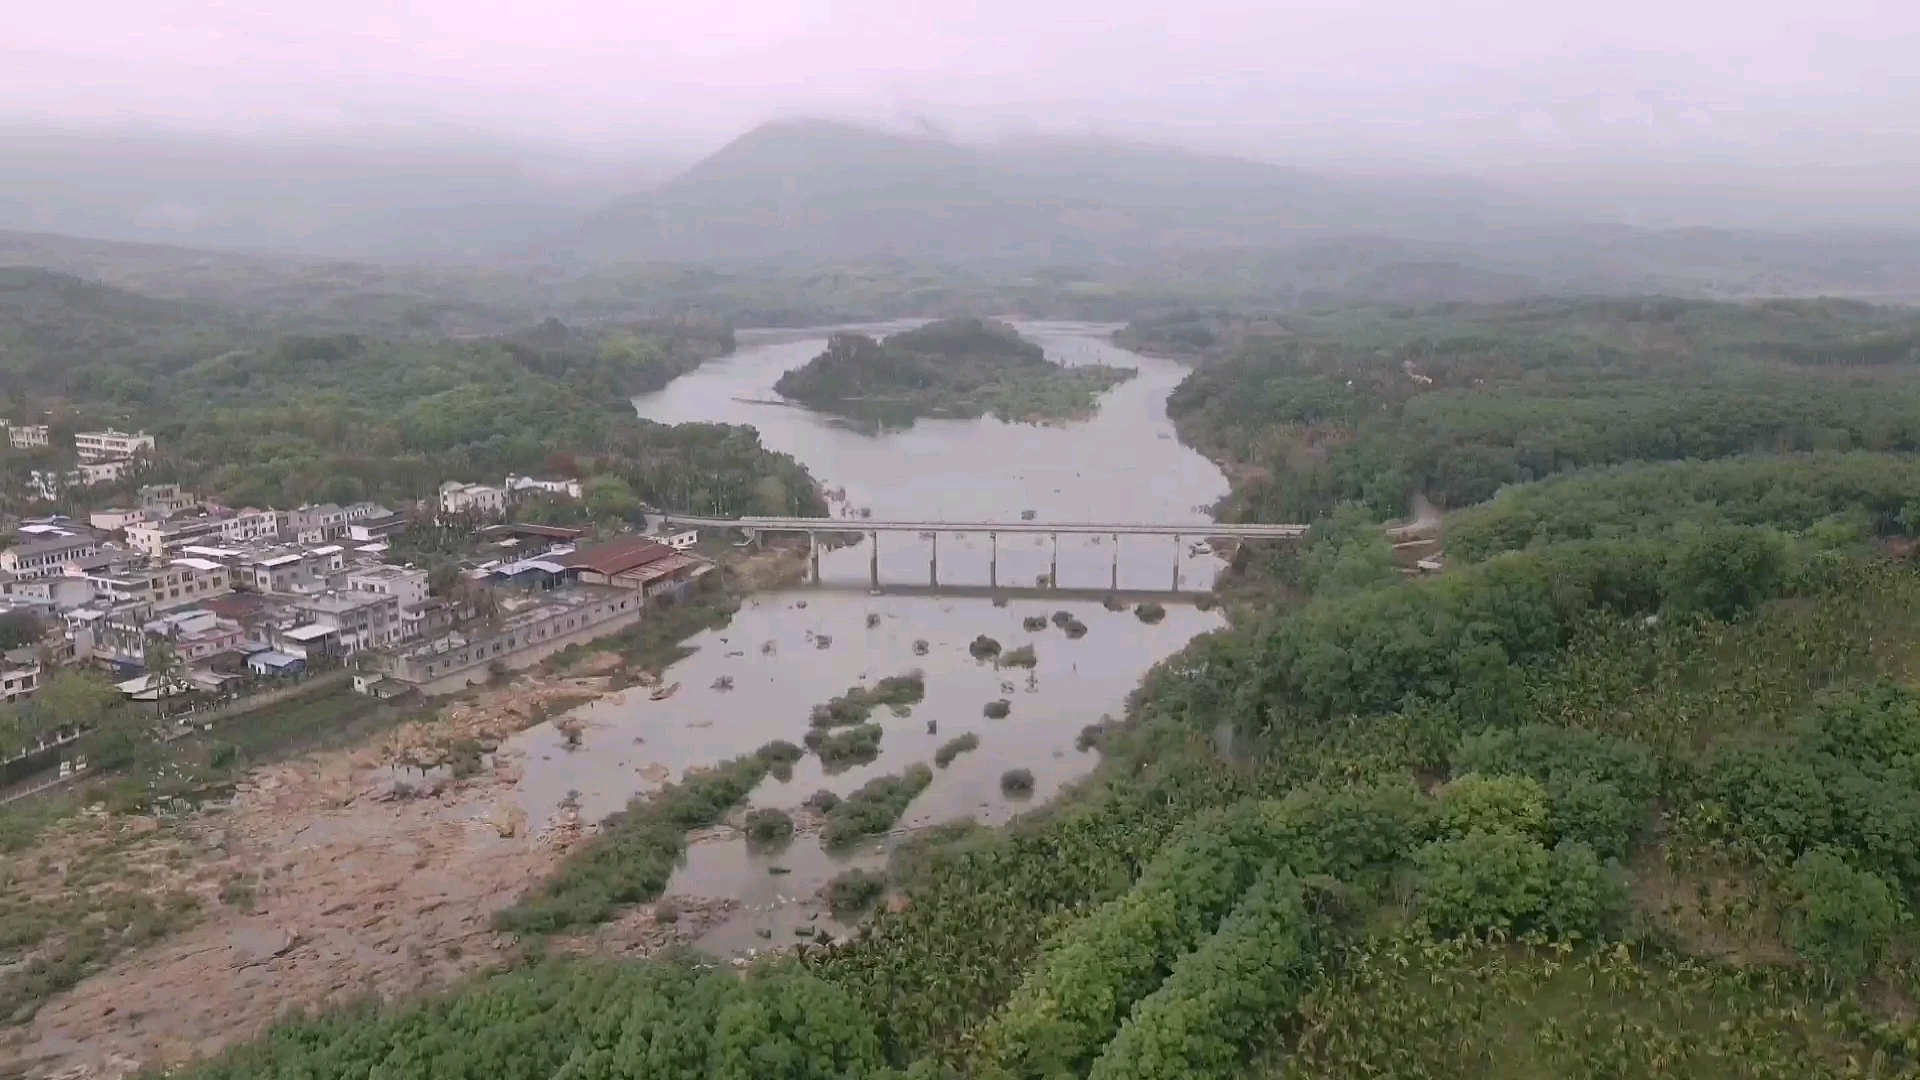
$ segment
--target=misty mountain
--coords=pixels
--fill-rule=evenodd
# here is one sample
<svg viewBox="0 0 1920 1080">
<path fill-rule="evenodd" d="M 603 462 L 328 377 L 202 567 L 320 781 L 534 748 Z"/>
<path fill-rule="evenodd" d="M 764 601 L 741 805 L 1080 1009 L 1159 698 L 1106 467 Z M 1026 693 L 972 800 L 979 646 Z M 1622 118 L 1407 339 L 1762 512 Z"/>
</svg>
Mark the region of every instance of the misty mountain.
<svg viewBox="0 0 1920 1080">
<path fill-rule="evenodd" d="M 430 131 L 406 137 L 280 135 L 247 137 L 147 130 L 19 127 L 0 128 L 0 142 L 8 146 L 7 165 L 0 173 L 0 228 L 132 241 L 376 258 L 459 260 L 523 251 L 541 236 L 569 231 L 591 210 L 638 184 L 653 182 L 670 171 L 661 161 L 588 162 L 575 154 L 454 135 L 440 138 Z"/>
<path fill-rule="evenodd" d="M 591 218 L 575 237 L 575 251 L 590 258 L 619 261 L 659 259 L 845 259 L 876 255 L 1097 262 L 1178 251 L 1275 245 L 1315 236 L 1375 234 L 1436 239 L 1463 238 L 1493 227 L 1530 226 L 1565 220 L 1548 209 L 1489 184 L 1462 178 L 1390 178 L 1337 176 L 1166 146 L 1052 137 L 972 147 L 926 136 L 886 133 L 821 119 L 770 123 L 747 133 L 654 190 L 621 200 Z"/>
</svg>

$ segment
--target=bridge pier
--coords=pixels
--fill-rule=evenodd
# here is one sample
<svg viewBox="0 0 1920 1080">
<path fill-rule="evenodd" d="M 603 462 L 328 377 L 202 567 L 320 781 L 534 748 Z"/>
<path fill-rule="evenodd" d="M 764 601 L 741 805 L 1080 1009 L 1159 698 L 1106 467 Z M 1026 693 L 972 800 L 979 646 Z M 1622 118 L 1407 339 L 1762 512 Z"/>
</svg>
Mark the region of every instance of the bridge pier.
<svg viewBox="0 0 1920 1080">
<path fill-rule="evenodd" d="M 817 585 L 822 583 L 820 546 L 814 532 L 808 531 L 810 571 L 812 583 Z"/>
<path fill-rule="evenodd" d="M 1111 568 L 1111 575 L 1110 590 L 1115 592 L 1119 590 L 1118 579 L 1118 572 L 1120 556 L 1120 542 L 1119 533 L 1114 533 L 1111 538 L 1113 545 L 1113 556 Z"/>
<path fill-rule="evenodd" d="M 1174 551 L 1171 592 L 1178 593 L 1180 584 L 1181 554 L 1182 539 L 1177 533 L 1174 537 Z"/>
<path fill-rule="evenodd" d="M 1052 548 L 1049 576 L 1049 587 L 1055 590 L 1059 590 L 1058 571 L 1058 533 L 1051 534 Z"/>
<path fill-rule="evenodd" d="M 868 534 L 871 547 L 870 554 L 870 587 L 877 591 L 880 586 L 877 530 Z"/>
<path fill-rule="evenodd" d="M 932 533 L 929 569 L 930 586 L 937 589 L 939 584 L 937 566 L 938 533 L 937 529 Z"/>
<path fill-rule="evenodd" d="M 989 585 L 991 589 L 997 589 L 997 533 L 989 531 L 990 542 Z"/>
</svg>

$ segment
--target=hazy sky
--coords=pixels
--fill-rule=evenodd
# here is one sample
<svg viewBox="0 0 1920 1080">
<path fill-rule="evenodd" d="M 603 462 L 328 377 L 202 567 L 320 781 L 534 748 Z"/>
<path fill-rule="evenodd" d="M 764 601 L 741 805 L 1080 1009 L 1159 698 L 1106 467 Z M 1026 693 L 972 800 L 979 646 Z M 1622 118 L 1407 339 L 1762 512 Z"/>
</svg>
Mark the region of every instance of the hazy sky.
<svg viewBox="0 0 1920 1080">
<path fill-rule="evenodd" d="M 205 0 L 64 0 L 13 5 L 0 29 L 0 112 L 21 118 L 155 121 L 204 127 L 401 126 L 444 121 L 592 144 L 666 138 L 699 147 L 775 114 L 807 112 L 890 120 L 921 112 L 963 129 L 1061 128 L 1132 134 L 1179 133 L 1209 145 L 1279 147 L 1325 157 L 1362 143 L 1367 157 L 1533 160 L 1607 154 L 1662 158 L 1704 153 L 1834 163 L 1920 157 L 1920 0 L 1480 0 L 1356 0 L 1284 5 L 1133 0 L 735 0 L 643 4 L 598 0 L 331 0 L 274 4 Z"/>
</svg>

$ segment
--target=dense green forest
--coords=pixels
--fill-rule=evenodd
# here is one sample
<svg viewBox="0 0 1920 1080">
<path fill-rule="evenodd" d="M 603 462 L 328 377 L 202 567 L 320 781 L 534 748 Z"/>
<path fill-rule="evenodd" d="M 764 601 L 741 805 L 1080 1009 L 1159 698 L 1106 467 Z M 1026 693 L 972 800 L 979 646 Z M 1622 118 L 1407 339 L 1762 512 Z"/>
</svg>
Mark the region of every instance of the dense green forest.
<svg viewBox="0 0 1920 1080">
<path fill-rule="evenodd" d="M 823 513 L 813 481 L 794 460 L 764 450 L 752 429 L 717 425 L 661 425 L 637 419 L 628 400 L 734 347 L 729 330 L 646 323 L 597 326 L 589 333 L 552 320 L 510 336 L 469 340 L 391 338 L 350 334 L 269 334 L 218 310 L 167 302 L 37 271 L 5 271 L 0 280 L 0 374 L 17 414 L 49 413 L 61 433 L 89 423 L 146 429 L 159 439 L 153 476 L 198 482 L 231 503 L 286 506 L 312 501 L 427 499 L 445 479 L 496 482 L 508 471 L 584 473 L 616 481 L 618 500 L 715 513 Z M 26 468 L 57 454 L 15 455 L 15 499 Z"/>
<path fill-rule="evenodd" d="M 1048 361 L 1040 347 L 1022 338 L 1010 325 L 976 318 L 965 317 L 937 321 L 878 340 L 856 333 L 833 334 L 826 350 L 803 366 L 783 374 L 774 387 L 781 394 L 808 406 L 862 421 L 902 424 L 923 416 L 967 418 L 990 414 L 1009 421 L 1038 421 L 1079 418 L 1091 414 L 1097 395 L 1133 375 L 1133 370 L 1097 365 L 1062 366 Z"/>
<path fill-rule="evenodd" d="M 1836 450 L 1909 451 L 1920 441 L 1920 388 L 1909 357 L 1920 319 L 1908 312 L 1839 301 L 1781 301 L 1750 305 L 1650 299 L 1633 301 L 1543 301 L 1486 308 L 1345 312 L 1295 321 L 1296 337 L 1258 337 L 1206 361 L 1171 397 L 1168 408 L 1186 440 L 1238 469 L 1245 478 L 1229 511 L 1254 519 L 1305 521 L 1348 500 L 1396 513 L 1416 490 L 1447 507 L 1483 502 L 1501 487 L 1571 470 L 1639 460 L 1709 459 L 1753 452 Z"/>
<path fill-rule="evenodd" d="M 903 901 L 880 906 L 855 939 L 725 976 L 687 957 L 644 963 L 541 958 L 435 996 L 298 1017 L 189 1071 L 190 1076 L 581 1077 L 647 1076 L 1088 1078 L 1565 1077 L 1853 1077 L 1910 1075 L 1920 1067 L 1920 962 L 1910 914 L 1920 894 L 1919 572 L 1900 554 L 1919 477 L 1900 437 L 1886 437 L 1910 378 L 1897 361 L 1810 365 L 1741 351 L 1782 338 L 1741 326 L 1739 309 L 1706 313 L 1721 341 L 1747 333 L 1747 343 L 1685 355 L 1592 343 L 1544 355 L 1518 340 L 1424 352 L 1411 380 L 1402 355 L 1356 339 L 1349 350 L 1210 359 L 1182 392 L 1190 403 L 1224 371 L 1248 400 L 1203 397 L 1211 433 L 1250 449 L 1277 447 L 1317 424 L 1346 440 L 1418 447 L 1441 431 L 1435 419 L 1530 401 L 1504 449 L 1537 435 L 1539 478 L 1512 477 L 1499 497 L 1449 517 L 1444 575 L 1402 575 L 1378 522 L 1410 488 L 1402 457 L 1354 458 L 1351 489 L 1319 492 L 1307 541 L 1245 564 L 1294 587 L 1294 603 L 1251 607 L 1154 670 L 1119 725 L 1094 733 L 1104 764 L 1071 793 L 997 831 L 962 825 L 928 831 L 895 854 L 890 884 Z M 605 900 L 650 900 L 677 840 L 651 824 L 678 811 L 684 788 L 658 811 L 641 802 L 526 904 L 569 903 L 569 920 L 604 918 Z M 1675 377 L 1705 388 L 1708 370 L 1735 379 L 1726 414 L 1668 392 Z M 1646 328 L 1644 316 L 1602 307 L 1579 316 L 1616 343 Z M 1621 426 L 1577 427 L 1597 399 L 1612 402 Z M 1452 313 L 1452 320 L 1514 320 L 1511 310 Z M 1550 336 L 1568 332 L 1569 308 L 1547 320 Z M 1425 397 L 1465 412 L 1410 408 Z M 1493 426 L 1463 428 L 1491 447 Z"/>
</svg>

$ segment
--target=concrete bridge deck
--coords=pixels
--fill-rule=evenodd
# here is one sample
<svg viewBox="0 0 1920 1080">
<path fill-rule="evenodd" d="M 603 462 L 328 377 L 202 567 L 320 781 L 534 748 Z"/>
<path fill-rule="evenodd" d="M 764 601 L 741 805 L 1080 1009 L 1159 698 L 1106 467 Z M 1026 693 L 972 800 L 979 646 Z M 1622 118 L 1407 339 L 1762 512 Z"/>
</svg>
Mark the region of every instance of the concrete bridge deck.
<svg viewBox="0 0 1920 1080">
<path fill-rule="evenodd" d="M 870 556 L 870 587 L 877 590 L 881 587 L 878 537 L 880 533 L 915 533 L 931 539 L 928 573 L 929 588 L 939 589 L 938 538 L 942 535 L 986 533 L 992 545 L 989 563 L 989 589 L 998 589 L 998 539 L 1001 534 L 1051 536 L 1054 545 L 1046 580 L 1051 587 L 1058 582 L 1058 542 L 1061 535 L 1111 536 L 1115 541 L 1110 576 L 1110 590 L 1117 591 L 1119 582 L 1119 539 L 1124 536 L 1151 536 L 1199 540 L 1222 538 L 1245 540 L 1296 540 L 1308 532 L 1308 526 L 1289 524 L 1229 524 L 1201 521 L 1183 523 L 1020 521 L 879 520 L 863 518 L 770 517 L 718 518 L 666 513 L 664 520 L 677 525 L 717 529 L 737 529 L 756 539 L 762 533 L 804 533 L 809 536 L 812 580 L 820 582 L 819 533 L 865 533 L 874 541 Z M 1178 592 L 1180 582 L 1179 550 L 1175 548 L 1171 591 Z"/>
<path fill-rule="evenodd" d="M 662 516 L 669 522 L 693 527 L 738 529 L 748 532 L 841 532 L 988 533 L 1058 535 L 1146 535 L 1196 538 L 1295 539 L 1305 535 L 1308 525 L 1282 524 L 1233 524 L 1199 521 L 1185 523 L 1093 522 L 1030 520 L 1002 521 L 895 521 L 859 518 L 774 517 L 713 518 L 669 513 Z"/>
</svg>

